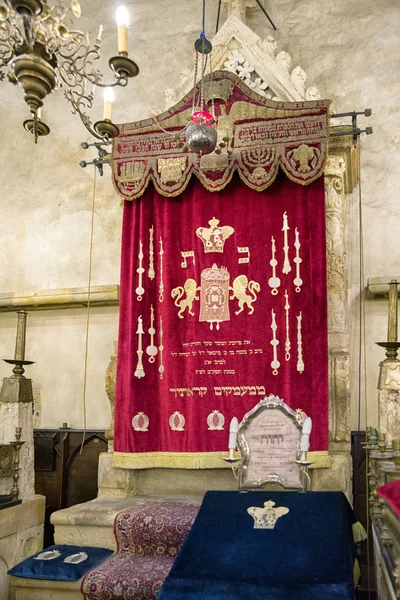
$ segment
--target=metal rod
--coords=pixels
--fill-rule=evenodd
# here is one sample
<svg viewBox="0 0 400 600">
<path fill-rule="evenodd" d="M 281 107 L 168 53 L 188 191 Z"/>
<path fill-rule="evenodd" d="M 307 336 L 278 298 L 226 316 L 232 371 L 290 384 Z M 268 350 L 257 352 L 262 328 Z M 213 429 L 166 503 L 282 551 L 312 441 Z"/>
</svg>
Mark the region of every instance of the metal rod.
<svg viewBox="0 0 400 600">
<path fill-rule="evenodd" d="M 111 162 L 111 160 L 107 160 L 95 159 L 94 160 L 89 162 L 85 161 L 82 161 L 79 163 L 82 168 L 84 168 L 88 166 L 93 164 L 97 166 L 98 165 L 106 164 L 110 164 Z"/>
<path fill-rule="evenodd" d="M 373 128 L 371 127 L 367 127 L 366 129 L 362 130 L 359 128 L 351 129 L 347 131 L 339 132 L 333 132 L 329 134 L 329 137 L 339 137 L 352 135 L 353 137 L 356 136 L 356 137 L 365 132 L 368 136 L 369 135 L 373 133 Z"/>
<path fill-rule="evenodd" d="M 222 0 L 219 0 L 218 7 L 217 18 L 215 34 L 216 32 L 217 34 L 219 27 L 220 12 Z"/>
<path fill-rule="evenodd" d="M 274 30 L 276 31 L 276 27 L 271 19 L 265 9 L 260 2 L 260 0 L 256 0 L 257 3 L 267 18 Z"/>
<path fill-rule="evenodd" d="M 349 117 L 354 117 L 358 115 L 363 115 L 367 117 L 368 117 L 372 115 L 372 109 L 368 108 L 363 111 L 352 111 L 350 112 L 338 113 L 330 115 L 331 120 L 332 119 L 336 118 Z"/>
<path fill-rule="evenodd" d="M 100 148 L 101 146 L 105 146 L 110 145 L 111 142 L 107 141 L 100 141 L 102 142 L 97 142 L 91 143 L 83 142 L 81 143 L 81 147 L 84 149 L 88 149 L 89 147 L 93 147 Z"/>
<path fill-rule="evenodd" d="M 388 325 L 388 331 L 387 338 L 388 342 L 397 342 L 398 338 L 398 284 L 397 280 L 391 280 L 390 284 L 389 293 Z"/>
</svg>

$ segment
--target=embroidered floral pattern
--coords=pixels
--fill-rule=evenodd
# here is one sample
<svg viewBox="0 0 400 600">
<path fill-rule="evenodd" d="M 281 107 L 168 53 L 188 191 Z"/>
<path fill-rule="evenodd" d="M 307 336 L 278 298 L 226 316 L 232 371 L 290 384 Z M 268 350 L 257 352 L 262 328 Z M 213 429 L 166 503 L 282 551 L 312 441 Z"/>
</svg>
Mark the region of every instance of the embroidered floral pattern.
<svg viewBox="0 0 400 600">
<path fill-rule="evenodd" d="M 82 584 L 82 592 L 87 600 L 155 600 L 179 550 L 196 517 L 199 507 L 189 504 L 177 502 L 146 502 L 130 508 L 118 514 L 115 520 L 115 534 L 119 552 L 87 574 Z"/>
<path fill-rule="evenodd" d="M 156 598 L 163 582 L 170 570 L 173 563 L 173 558 L 147 556 L 139 557 L 129 553 L 118 553 L 105 561 L 98 567 L 90 572 L 85 578 L 82 585 L 82 592 L 87 600 L 112 600 L 116 599 L 127 600 L 152 600 Z"/>
<path fill-rule="evenodd" d="M 198 506 L 177 502 L 145 502 L 121 513 L 116 517 L 115 530 L 119 552 L 130 552 L 138 556 L 176 556 L 183 542 L 193 523 L 198 511 Z"/>
</svg>

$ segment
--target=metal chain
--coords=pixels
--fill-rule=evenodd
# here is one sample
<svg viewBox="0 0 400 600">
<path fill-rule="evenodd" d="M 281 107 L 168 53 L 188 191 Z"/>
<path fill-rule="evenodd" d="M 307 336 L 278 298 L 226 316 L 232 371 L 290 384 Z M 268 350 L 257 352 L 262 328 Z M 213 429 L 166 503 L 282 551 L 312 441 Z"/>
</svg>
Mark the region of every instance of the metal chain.
<svg viewBox="0 0 400 600">
<path fill-rule="evenodd" d="M 214 119 L 215 119 L 215 111 L 214 98 L 212 90 L 213 68 L 212 70 L 212 57 L 211 59 L 212 52 L 211 52 L 209 57 L 210 73 L 210 79 L 211 99 L 211 113 Z"/>
</svg>

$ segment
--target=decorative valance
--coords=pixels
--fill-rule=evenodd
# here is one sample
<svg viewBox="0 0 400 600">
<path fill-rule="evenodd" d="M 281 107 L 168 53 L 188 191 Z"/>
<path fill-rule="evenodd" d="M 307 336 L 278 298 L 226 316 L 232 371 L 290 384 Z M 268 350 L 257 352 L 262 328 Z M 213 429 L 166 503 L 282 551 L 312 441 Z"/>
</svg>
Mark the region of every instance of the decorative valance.
<svg viewBox="0 0 400 600">
<path fill-rule="evenodd" d="M 125 200 L 132 200 L 141 196 L 151 180 L 158 194 L 169 197 L 176 196 L 184 191 L 193 173 L 208 191 L 219 191 L 227 185 L 236 170 L 245 184 L 257 191 L 265 190 L 274 180 L 280 167 L 291 180 L 302 185 L 308 185 L 323 173 L 326 161 L 329 119 L 328 110 L 330 100 L 321 100 L 306 102 L 277 102 L 264 98 L 253 92 L 234 74 L 224 71 L 218 71 L 205 78 L 204 93 L 206 102 L 214 101 L 218 132 L 218 144 L 226 145 L 219 152 L 201 156 L 183 149 L 184 134 L 183 129 L 190 119 L 193 105 L 193 91 L 163 114 L 141 121 L 119 125 L 120 134 L 113 142 L 113 179 L 116 190 Z"/>
</svg>

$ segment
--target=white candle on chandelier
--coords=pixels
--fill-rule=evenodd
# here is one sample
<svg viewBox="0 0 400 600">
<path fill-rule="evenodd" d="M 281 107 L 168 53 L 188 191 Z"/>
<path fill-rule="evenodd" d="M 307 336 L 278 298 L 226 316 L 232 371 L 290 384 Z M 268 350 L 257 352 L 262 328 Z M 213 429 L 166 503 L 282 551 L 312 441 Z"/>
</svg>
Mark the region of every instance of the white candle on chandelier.
<svg viewBox="0 0 400 600">
<path fill-rule="evenodd" d="M 124 6 L 120 6 L 117 10 L 116 14 L 116 18 L 118 34 L 118 52 L 121 54 L 128 54 L 128 36 L 129 16 L 128 9 Z"/>
<path fill-rule="evenodd" d="M 104 87 L 104 120 L 110 120 L 111 122 L 112 116 L 112 104 L 115 98 L 114 90 L 110 87 L 106 87 L 105 89 Z"/>
<path fill-rule="evenodd" d="M 97 37 L 97 41 L 100 42 L 102 38 L 103 27 L 102 23 L 99 27 L 99 31 Z"/>
</svg>

